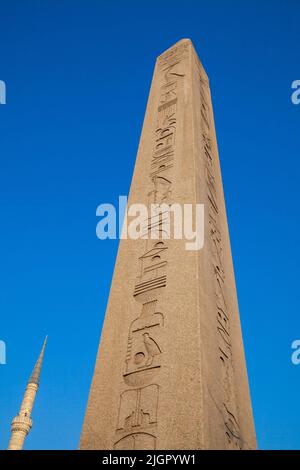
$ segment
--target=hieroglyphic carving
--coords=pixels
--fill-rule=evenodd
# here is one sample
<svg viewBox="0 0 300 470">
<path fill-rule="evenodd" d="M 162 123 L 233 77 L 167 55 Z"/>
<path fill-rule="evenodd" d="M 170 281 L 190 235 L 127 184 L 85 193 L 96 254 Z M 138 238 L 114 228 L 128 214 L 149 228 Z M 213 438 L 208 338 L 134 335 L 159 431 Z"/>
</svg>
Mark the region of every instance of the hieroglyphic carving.
<svg viewBox="0 0 300 470">
<path fill-rule="evenodd" d="M 162 172 L 164 172 L 173 167 L 175 145 L 176 123 L 177 97 L 168 102 L 166 102 L 158 108 L 158 115 L 154 147 L 152 155 L 150 177 L 153 182 L 156 176 Z M 176 95 L 178 89 L 173 89 L 173 93 Z"/>
<path fill-rule="evenodd" d="M 139 258 L 140 262 L 140 268 L 138 278 L 139 281 L 146 281 L 156 279 L 166 274 L 167 257 L 166 253 L 168 249 L 165 241 L 159 241 L 154 243 L 153 247 L 147 251 Z"/>
<path fill-rule="evenodd" d="M 114 450 L 135 450 L 139 449 L 148 450 L 156 450 L 156 436 L 149 433 L 139 432 L 137 433 L 132 433 L 122 438 L 114 444 Z"/>
<path fill-rule="evenodd" d="M 238 449 L 242 448 L 242 439 L 240 433 L 237 417 L 237 413 L 236 400 L 234 390 L 234 375 L 232 357 L 232 347 L 230 329 L 230 318 L 226 298 L 226 275 L 223 262 L 223 252 L 221 232 L 219 228 L 219 214 L 218 195 L 216 186 L 214 164 L 212 153 L 211 126 L 211 122 L 209 101 L 208 84 L 200 64 L 197 64 L 199 75 L 199 84 L 200 88 L 202 137 L 204 154 L 205 159 L 204 164 L 207 192 L 208 208 L 208 222 L 212 268 L 214 275 L 214 287 L 216 302 L 215 306 L 216 310 L 216 328 L 221 371 L 221 383 L 224 400 L 222 407 L 222 414 L 224 425 L 224 431 L 228 449 Z"/>
<path fill-rule="evenodd" d="M 150 426 L 157 423 L 158 396 L 159 388 L 155 383 L 142 388 L 127 390 L 121 394 L 118 422 L 117 430 L 123 430 L 140 427 Z"/>
<path fill-rule="evenodd" d="M 177 96 L 177 82 L 178 81 L 174 80 L 162 86 L 161 91 L 159 105 L 158 109 L 159 113 L 165 107 L 171 107 L 172 105 L 176 106 Z"/>
<path fill-rule="evenodd" d="M 241 449 L 242 447 L 242 442 L 240 434 L 239 426 L 234 414 L 229 411 L 225 403 L 223 404 L 225 411 L 224 418 L 226 429 L 226 434 L 228 441 L 229 446 L 234 448 Z"/>
<path fill-rule="evenodd" d="M 162 241 L 166 214 L 163 210 L 153 215 L 142 224 L 141 233 L 141 239 L 145 239 L 145 250 L 139 259 L 140 268 L 133 294 L 136 301 L 142 304 L 141 314 L 130 324 L 125 362 L 124 383 L 131 388 L 122 392 L 120 396 L 120 407 L 116 432 L 117 440 L 114 445 L 114 449 L 155 449 L 157 436 L 156 431 L 158 408 L 159 386 L 153 383 L 153 379 L 160 372 L 163 351 L 162 342 L 162 334 L 164 323 L 164 314 L 156 310 L 156 305 L 167 282 L 167 259 L 168 247 L 166 241 Z M 183 42 L 165 53 L 158 60 L 158 71 L 162 79 L 157 110 L 157 118 L 150 167 L 149 177 L 151 188 L 147 195 L 148 199 L 148 205 L 153 204 L 158 206 L 172 203 L 172 169 L 174 164 L 177 118 L 176 119 L 179 82 L 184 76 L 180 64 L 185 57 L 189 46 L 189 42 Z"/>
<path fill-rule="evenodd" d="M 158 63 L 159 67 L 162 67 L 171 66 L 178 63 L 179 62 L 184 58 L 187 53 L 189 45 L 189 43 L 188 42 L 184 42 L 180 44 L 167 51 L 158 58 Z"/>
<path fill-rule="evenodd" d="M 170 202 L 171 192 L 171 185 L 172 185 L 171 181 L 164 177 L 155 175 L 152 179 L 154 187 L 152 191 L 149 192 L 148 196 L 153 203 L 157 204 L 166 203 Z"/>
<path fill-rule="evenodd" d="M 164 323 L 164 318 L 162 313 L 155 310 L 157 301 L 156 300 L 143 304 L 141 315 L 131 323 L 128 339 L 126 359 L 126 372 L 124 375 L 124 380 L 128 385 L 137 386 L 151 381 L 158 371 L 161 366 L 160 358 L 161 352 L 161 328 Z"/>
</svg>

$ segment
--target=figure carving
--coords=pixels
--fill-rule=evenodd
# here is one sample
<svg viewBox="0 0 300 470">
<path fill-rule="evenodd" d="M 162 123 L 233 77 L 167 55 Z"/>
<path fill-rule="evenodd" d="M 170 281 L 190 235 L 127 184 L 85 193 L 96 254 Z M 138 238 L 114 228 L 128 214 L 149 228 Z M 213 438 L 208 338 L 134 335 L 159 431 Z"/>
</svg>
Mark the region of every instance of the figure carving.
<svg viewBox="0 0 300 470">
<path fill-rule="evenodd" d="M 143 333 L 143 336 L 146 352 L 147 350 L 148 358 L 145 364 L 146 367 L 151 366 L 153 362 L 155 356 L 160 354 L 162 352 L 161 351 L 158 345 L 154 339 L 150 337 L 149 333 Z"/>
<path fill-rule="evenodd" d="M 120 395 L 120 404 L 117 430 L 128 430 L 131 428 L 150 426 L 157 422 L 157 412 L 159 388 L 157 384 L 152 384 L 145 387 L 132 390 L 127 390 Z"/>
<path fill-rule="evenodd" d="M 163 313 L 155 311 L 156 301 L 151 301 L 143 305 L 141 315 L 135 320 L 131 324 L 129 332 L 126 359 L 126 370 L 124 376 L 124 380 L 129 385 L 140 386 L 150 382 L 154 377 L 161 366 L 159 358 L 161 350 L 159 343 L 161 335 L 161 328 L 163 325 Z"/>
</svg>

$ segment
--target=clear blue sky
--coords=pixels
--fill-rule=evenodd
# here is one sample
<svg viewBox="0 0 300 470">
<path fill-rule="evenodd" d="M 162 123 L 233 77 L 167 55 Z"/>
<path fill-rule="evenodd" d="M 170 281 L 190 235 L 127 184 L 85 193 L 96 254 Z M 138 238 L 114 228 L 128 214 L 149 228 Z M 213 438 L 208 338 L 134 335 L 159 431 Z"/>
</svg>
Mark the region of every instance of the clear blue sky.
<svg viewBox="0 0 300 470">
<path fill-rule="evenodd" d="M 299 238 L 299 149 L 300 106 L 291 105 L 291 82 L 300 78 L 300 4 L 298 0 L 228 1 L 221 0 L 141 1 L 90 0 L 34 1 L 0 0 L 0 79 L 7 83 L 7 104 L 0 107 L 0 212 L 1 216 L 0 279 L 1 339 L 7 342 L 7 365 L 0 367 L 0 448 L 5 448 L 8 442 L 10 420 L 17 412 L 25 385 L 45 335 L 49 337 L 40 390 L 33 415 L 34 426 L 26 444 L 27 449 L 71 449 L 77 447 L 117 250 L 117 241 L 99 241 L 95 234 L 97 205 L 104 202 L 117 203 L 118 196 L 128 193 L 154 62 L 157 55 L 183 37 L 191 37 L 210 78 L 225 190 L 241 315 L 259 448 L 300 448 L 300 403 L 299 399 L 300 367 L 291 364 L 291 341 L 300 339 Z"/>
</svg>

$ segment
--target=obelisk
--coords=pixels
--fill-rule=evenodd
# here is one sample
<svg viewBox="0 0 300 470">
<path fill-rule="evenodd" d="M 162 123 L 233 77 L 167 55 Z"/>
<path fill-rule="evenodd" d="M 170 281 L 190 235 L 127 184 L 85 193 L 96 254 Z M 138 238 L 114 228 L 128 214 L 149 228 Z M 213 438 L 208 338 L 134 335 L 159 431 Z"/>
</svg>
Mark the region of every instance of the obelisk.
<svg viewBox="0 0 300 470">
<path fill-rule="evenodd" d="M 128 204 L 204 204 L 205 218 L 204 247 L 199 250 L 186 250 L 186 240 L 174 239 L 121 239 L 119 248 L 80 444 L 80 449 L 238 449 L 254 449 L 256 442 L 245 361 L 223 191 L 208 78 L 189 39 L 182 39 L 157 58 L 129 196 Z M 148 230 L 155 223 L 150 218 Z"/>
</svg>

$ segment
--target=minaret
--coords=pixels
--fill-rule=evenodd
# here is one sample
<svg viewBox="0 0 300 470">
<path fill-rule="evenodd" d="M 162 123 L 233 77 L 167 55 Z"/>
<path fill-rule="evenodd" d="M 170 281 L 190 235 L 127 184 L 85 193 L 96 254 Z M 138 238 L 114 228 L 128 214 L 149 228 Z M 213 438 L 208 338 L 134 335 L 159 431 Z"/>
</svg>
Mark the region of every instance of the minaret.
<svg viewBox="0 0 300 470">
<path fill-rule="evenodd" d="M 8 448 L 8 450 L 22 450 L 24 443 L 25 439 L 31 428 L 32 424 L 31 413 L 34 405 L 35 399 L 39 385 L 40 376 L 45 348 L 47 340 L 47 336 L 46 335 L 42 348 L 41 352 L 30 377 L 27 385 L 20 409 L 19 414 L 12 420 L 11 427 L 11 436 Z"/>
</svg>

